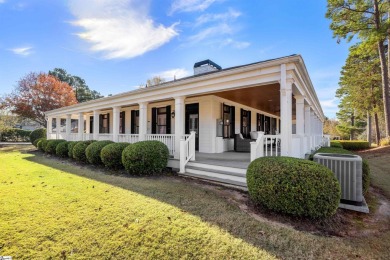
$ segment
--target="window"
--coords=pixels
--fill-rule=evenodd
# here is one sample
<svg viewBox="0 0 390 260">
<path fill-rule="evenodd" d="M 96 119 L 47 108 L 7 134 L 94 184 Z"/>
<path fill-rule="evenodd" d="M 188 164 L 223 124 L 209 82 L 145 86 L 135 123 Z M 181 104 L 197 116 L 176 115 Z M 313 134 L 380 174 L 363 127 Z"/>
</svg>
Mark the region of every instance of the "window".
<svg viewBox="0 0 390 260">
<path fill-rule="evenodd" d="M 131 110 L 131 134 L 139 134 L 139 110 Z"/>
<path fill-rule="evenodd" d="M 233 106 L 229 106 L 225 104 L 223 104 L 223 138 L 233 138 L 235 133 L 235 107 Z"/>
<path fill-rule="evenodd" d="M 250 138 L 251 124 L 251 111 L 246 111 L 248 110 L 241 109 L 241 132 L 244 138 Z"/>
<path fill-rule="evenodd" d="M 94 116 L 90 116 L 90 127 L 89 131 L 90 129 L 89 133 L 93 133 L 94 120 Z"/>
<path fill-rule="evenodd" d="M 264 129 L 265 134 L 270 134 L 271 124 L 271 118 L 267 116 L 265 116 Z"/>
<path fill-rule="evenodd" d="M 167 107 L 153 108 L 152 109 L 152 134 L 170 134 L 170 129 L 171 119 L 170 121 L 171 111 L 170 106 L 165 106 Z"/>
<path fill-rule="evenodd" d="M 121 111 L 123 112 L 120 112 L 120 120 L 119 125 L 120 123 L 119 128 L 119 134 L 125 134 L 125 111 Z"/>
<path fill-rule="evenodd" d="M 99 126 L 99 133 L 110 133 L 109 124 L 109 115 L 108 113 L 106 114 L 102 114 L 100 115 Z"/>
<path fill-rule="evenodd" d="M 257 112 L 257 122 L 256 124 L 257 128 L 256 126 L 257 131 L 263 131 L 264 133 L 264 128 L 265 116 L 262 114 L 258 114 Z"/>
</svg>

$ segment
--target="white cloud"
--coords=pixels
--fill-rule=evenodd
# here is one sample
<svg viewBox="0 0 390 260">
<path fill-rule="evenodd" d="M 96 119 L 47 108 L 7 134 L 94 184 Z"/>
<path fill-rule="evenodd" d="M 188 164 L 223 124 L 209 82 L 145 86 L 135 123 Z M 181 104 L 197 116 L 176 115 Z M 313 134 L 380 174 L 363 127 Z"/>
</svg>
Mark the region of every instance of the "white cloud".
<svg viewBox="0 0 390 260">
<path fill-rule="evenodd" d="M 329 117 L 330 118 L 334 118 L 336 113 L 339 111 L 338 104 L 339 104 L 339 100 L 336 98 L 331 98 L 333 99 L 321 100 L 320 99 L 320 103 L 325 115 Z"/>
<path fill-rule="evenodd" d="M 108 59 L 125 58 L 132 58 L 158 48 L 169 41 L 179 33 L 175 30 L 176 23 L 168 27 L 161 24 L 156 24 L 148 15 L 148 1 L 136 0 L 102 0 L 98 1 L 88 0 L 81 1 L 73 0 L 70 3 L 70 10 L 77 20 L 72 22 L 73 25 L 83 28 L 83 32 L 77 34 L 80 38 L 90 43 L 92 51 L 102 53 L 104 58 Z"/>
<path fill-rule="evenodd" d="M 202 15 L 197 18 L 195 23 L 195 27 L 205 24 L 205 23 L 222 21 L 225 22 L 229 21 L 234 20 L 240 16 L 241 16 L 241 13 L 233 9 L 229 9 L 226 13 L 212 14 L 206 14 Z"/>
<path fill-rule="evenodd" d="M 188 41 L 193 44 L 197 43 L 205 39 L 228 34 L 233 34 L 233 30 L 229 25 L 225 23 L 221 23 L 214 26 L 209 27 L 202 30 L 196 34 L 189 37 Z"/>
<path fill-rule="evenodd" d="M 157 73 L 152 74 L 152 76 L 159 76 L 163 78 L 168 81 L 174 80 L 175 78 L 177 79 L 185 77 L 190 75 L 191 73 L 187 70 L 183 68 L 175 68 L 177 69 L 173 69 L 164 71 Z"/>
<path fill-rule="evenodd" d="M 242 49 L 246 48 L 250 46 L 250 43 L 248 42 L 240 41 L 236 41 L 230 38 L 226 39 L 226 40 L 222 42 L 221 46 L 232 46 L 234 48 L 238 49 Z"/>
<path fill-rule="evenodd" d="M 171 6 L 170 12 L 168 13 L 172 14 L 176 12 L 187 12 L 202 11 L 206 10 L 210 5 L 219 0 L 174 0 Z"/>
<path fill-rule="evenodd" d="M 0 0 L 0 4 L 6 3 L 5 2 L 5 0 Z"/>
<path fill-rule="evenodd" d="M 9 50 L 15 54 L 17 55 L 24 56 L 28 56 L 33 53 L 32 49 L 34 49 L 30 46 L 26 46 L 22 47 L 18 47 L 10 49 Z"/>
</svg>

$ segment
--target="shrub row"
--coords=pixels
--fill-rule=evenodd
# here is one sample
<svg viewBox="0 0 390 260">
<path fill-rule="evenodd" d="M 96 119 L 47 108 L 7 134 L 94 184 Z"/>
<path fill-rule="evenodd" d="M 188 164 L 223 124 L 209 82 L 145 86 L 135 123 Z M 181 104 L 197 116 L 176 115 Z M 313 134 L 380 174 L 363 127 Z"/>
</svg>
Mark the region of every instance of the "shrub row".
<svg viewBox="0 0 390 260">
<path fill-rule="evenodd" d="M 55 154 L 60 157 L 67 157 L 75 159 L 78 161 L 98 165 L 104 164 L 107 168 L 119 169 L 124 167 L 129 174 L 134 175 L 149 175 L 161 173 L 167 165 L 169 156 L 169 151 L 165 144 L 158 141 L 143 141 L 131 145 L 128 143 L 114 143 L 111 141 L 96 141 L 92 140 L 88 141 L 81 141 L 77 142 L 61 140 L 47 140 L 44 138 L 36 139 L 38 150 L 43 151 L 49 154 Z"/>
<path fill-rule="evenodd" d="M 362 162 L 362 182 L 363 182 L 362 186 L 364 194 L 366 194 L 369 188 L 370 184 L 370 168 L 367 160 L 363 159 Z M 311 155 L 310 159 L 313 160 L 313 158 L 314 154 L 319 153 L 325 153 L 344 154 L 354 154 L 354 153 L 348 150 L 340 148 L 330 147 L 323 147 L 319 149 L 312 155 Z"/>
<path fill-rule="evenodd" d="M 285 157 L 263 157 L 255 160 L 250 164 L 247 170 L 247 182 L 249 194 L 251 198 L 254 202 L 272 210 L 296 216 L 305 216 L 313 218 L 325 218 L 334 214 L 337 210 L 341 194 L 340 187 L 337 180 L 332 172 L 326 167 L 308 160 Z"/>
<path fill-rule="evenodd" d="M 1 130 L 0 137 L 0 141 L 5 142 L 27 142 L 31 139 L 30 138 L 31 131 L 19 129 L 20 128 L 9 128 L 2 131 Z"/>
<path fill-rule="evenodd" d="M 31 143 L 37 147 L 38 146 L 34 144 L 37 144 L 36 140 L 42 138 L 46 138 L 46 129 L 44 128 L 39 128 L 41 129 L 37 129 L 31 132 L 29 136 L 30 140 Z"/>
<path fill-rule="evenodd" d="M 339 143 L 343 146 L 338 148 L 343 148 L 347 150 L 352 150 L 350 151 L 358 150 L 369 149 L 370 147 L 370 145 L 368 141 L 356 140 L 339 140 Z"/>
<path fill-rule="evenodd" d="M 335 140 L 331 141 L 330 142 L 330 147 L 339 148 L 343 148 L 342 144 L 339 142 L 341 141 Z"/>
</svg>

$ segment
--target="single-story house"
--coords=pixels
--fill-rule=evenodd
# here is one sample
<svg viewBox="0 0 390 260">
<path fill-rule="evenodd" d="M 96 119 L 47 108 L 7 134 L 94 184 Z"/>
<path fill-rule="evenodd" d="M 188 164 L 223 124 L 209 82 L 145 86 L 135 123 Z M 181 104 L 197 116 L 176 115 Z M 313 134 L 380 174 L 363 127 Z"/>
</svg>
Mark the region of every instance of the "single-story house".
<svg viewBox="0 0 390 260">
<path fill-rule="evenodd" d="M 245 173 L 250 161 L 262 156 L 287 156 L 303 158 L 313 150 L 324 144 L 322 125 L 325 117 L 301 55 L 292 55 L 285 57 L 222 69 L 219 65 L 209 60 L 198 62 L 194 64 L 194 75 L 153 86 L 148 86 L 127 92 L 58 109 L 46 112 L 48 122 L 47 139 L 86 140 L 108 140 L 133 143 L 144 140 L 158 140 L 167 145 L 171 156 L 169 166 L 179 169 L 180 174 L 206 179 L 236 186 L 246 187 Z"/>
</svg>

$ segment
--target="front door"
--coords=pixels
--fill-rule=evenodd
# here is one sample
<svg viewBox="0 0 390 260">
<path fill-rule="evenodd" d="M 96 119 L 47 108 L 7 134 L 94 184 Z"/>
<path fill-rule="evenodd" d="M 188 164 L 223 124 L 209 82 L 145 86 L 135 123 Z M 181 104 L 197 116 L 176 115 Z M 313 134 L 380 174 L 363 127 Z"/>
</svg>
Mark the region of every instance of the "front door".
<svg viewBox="0 0 390 260">
<path fill-rule="evenodd" d="M 194 131 L 196 132 L 195 147 L 195 148 L 198 152 L 199 148 L 199 105 L 200 104 L 197 103 L 193 104 L 187 104 L 186 106 L 185 125 L 185 132 L 186 134 L 190 134 L 190 132 Z"/>
</svg>

